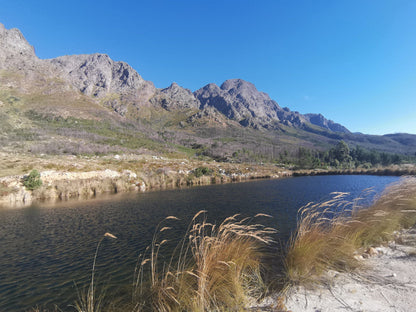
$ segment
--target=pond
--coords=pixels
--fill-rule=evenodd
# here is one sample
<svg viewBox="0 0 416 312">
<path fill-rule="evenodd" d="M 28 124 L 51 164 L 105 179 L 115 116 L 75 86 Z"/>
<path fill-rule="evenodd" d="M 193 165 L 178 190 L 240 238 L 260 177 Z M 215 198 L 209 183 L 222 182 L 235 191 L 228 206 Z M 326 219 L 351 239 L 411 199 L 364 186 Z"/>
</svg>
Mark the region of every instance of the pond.
<svg viewBox="0 0 416 312">
<path fill-rule="evenodd" d="M 56 304 L 63 311 L 74 311 L 70 306 L 77 298 L 77 288 L 80 292 L 89 282 L 94 255 L 98 241 L 102 238 L 104 233 L 109 232 L 117 236 L 117 240 L 105 239 L 101 244 L 97 259 L 96 279 L 108 288 L 107 293 L 124 295 L 128 294 L 138 256 L 149 244 L 157 224 L 166 217 L 172 215 L 181 219 L 173 231 L 169 233 L 170 238 L 179 238 L 183 235 L 184 229 L 196 212 L 206 209 L 208 220 L 218 223 L 227 217 L 237 213 L 250 217 L 261 212 L 273 216 L 267 223 L 278 229 L 280 240 L 285 241 L 296 226 L 297 209 L 309 202 L 328 199 L 332 191 L 349 192 L 352 198 L 359 196 L 363 190 L 373 186 L 375 193 L 380 192 L 389 184 L 400 179 L 395 177 L 341 175 L 287 178 L 276 180 L 264 180 L 242 183 L 199 187 L 134 194 L 82 201 L 71 201 L 54 204 L 35 204 L 29 207 L 17 209 L 0 208 L 0 311 L 26 311 L 35 306 L 51 308 Z"/>
</svg>

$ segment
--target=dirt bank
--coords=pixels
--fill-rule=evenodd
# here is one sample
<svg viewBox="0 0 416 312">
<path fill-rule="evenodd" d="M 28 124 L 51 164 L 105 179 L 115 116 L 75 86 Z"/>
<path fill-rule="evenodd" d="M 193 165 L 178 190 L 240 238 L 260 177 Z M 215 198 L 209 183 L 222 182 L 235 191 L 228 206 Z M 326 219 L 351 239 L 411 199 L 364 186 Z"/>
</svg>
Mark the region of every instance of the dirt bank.
<svg viewBox="0 0 416 312">
<path fill-rule="evenodd" d="M 203 185 L 236 182 L 262 178 L 276 178 L 290 176 L 292 173 L 271 165 L 266 166 L 262 165 L 236 164 L 198 161 L 191 162 L 183 159 L 168 159 L 156 156 L 143 158 L 116 155 L 102 159 L 97 158 L 89 160 L 74 158 L 56 160 L 64 170 L 56 170 L 57 164 L 54 168 L 53 159 L 35 159 L 34 161 L 39 169 L 43 186 L 33 191 L 27 190 L 23 185 L 23 181 L 29 172 L 25 174 L 6 176 L 0 178 L 0 204 L 4 206 L 10 206 L 14 207 L 28 205 L 35 201 L 44 200 L 52 201 L 57 200 L 64 200 L 72 198 L 89 198 L 105 193 L 141 192 L 153 190 L 195 185 Z M 106 169 L 82 171 L 86 169 L 101 167 Z M 51 167 L 55 170 L 42 170 Z"/>
</svg>

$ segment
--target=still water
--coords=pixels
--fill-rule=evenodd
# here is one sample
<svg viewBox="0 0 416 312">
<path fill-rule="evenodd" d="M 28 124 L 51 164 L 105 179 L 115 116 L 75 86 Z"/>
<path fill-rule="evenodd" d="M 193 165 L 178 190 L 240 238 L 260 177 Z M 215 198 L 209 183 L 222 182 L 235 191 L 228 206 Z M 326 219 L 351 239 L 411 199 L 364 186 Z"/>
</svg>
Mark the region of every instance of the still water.
<svg viewBox="0 0 416 312">
<path fill-rule="evenodd" d="M 173 215 L 181 219 L 173 232 L 169 233 L 170 237 L 180 237 L 185 227 L 194 214 L 203 209 L 208 211 L 208 220 L 218 222 L 235 213 L 240 213 L 244 216 L 252 216 L 260 212 L 272 215 L 273 219 L 266 222 L 279 230 L 279 239 L 285 241 L 295 227 L 297 210 L 308 202 L 328 199 L 331 192 L 339 191 L 351 193 L 351 197 L 357 197 L 365 189 L 373 186 L 375 193 L 382 191 L 385 186 L 398 180 L 397 177 L 363 176 L 316 176 L 290 178 L 278 180 L 265 180 L 234 184 L 216 185 L 184 189 L 152 192 L 84 201 L 72 201 L 55 204 L 36 204 L 26 208 L 16 209 L 0 208 L 0 312 L 26 311 L 35 306 L 51 308 L 55 304 L 64 311 L 74 311 L 70 306 L 77 299 L 77 287 L 80 291 L 88 284 L 95 251 L 98 242 L 106 231 L 118 236 L 116 240 L 104 239 L 100 247 L 97 262 L 96 279 L 107 286 L 109 293 L 124 294 L 128 293 L 138 255 L 150 242 L 156 225 L 167 216 Z"/>
</svg>

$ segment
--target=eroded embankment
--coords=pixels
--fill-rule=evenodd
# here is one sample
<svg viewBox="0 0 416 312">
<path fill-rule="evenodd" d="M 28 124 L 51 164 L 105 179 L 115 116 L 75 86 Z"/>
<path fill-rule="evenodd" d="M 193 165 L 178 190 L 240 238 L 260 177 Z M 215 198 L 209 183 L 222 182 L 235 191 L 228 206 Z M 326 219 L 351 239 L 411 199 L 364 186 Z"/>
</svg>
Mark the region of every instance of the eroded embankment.
<svg viewBox="0 0 416 312">
<path fill-rule="evenodd" d="M 216 184 L 245 181 L 251 179 L 289 177 L 292 172 L 279 170 L 275 168 L 271 169 L 246 167 L 242 171 L 240 166 L 235 166 L 233 171 L 211 166 L 201 168 L 209 168 L 208 173 L 204 174 L 194 170 L 175 170 L 165 167 L 160 167 L 150 171 L 133 171 L 128 169 L 119 171 L 110 169 L 81 172 L 74 172 L 49 170 L 40 172 L 41 186 L 33 191 L 26 189 L 23 182 L 27 175 L 17 175 L 0 178 L 0 184 L 2 188 L 0 195 L 0 204 L 10 206 L 19 206 L 28 205 L 35 201 L 46 200 L 50 201 L 96 197 L 100 194 L 132 192 L 144 192 L 157 189 L 166 189 L 186 186 Z"/>
</svg>

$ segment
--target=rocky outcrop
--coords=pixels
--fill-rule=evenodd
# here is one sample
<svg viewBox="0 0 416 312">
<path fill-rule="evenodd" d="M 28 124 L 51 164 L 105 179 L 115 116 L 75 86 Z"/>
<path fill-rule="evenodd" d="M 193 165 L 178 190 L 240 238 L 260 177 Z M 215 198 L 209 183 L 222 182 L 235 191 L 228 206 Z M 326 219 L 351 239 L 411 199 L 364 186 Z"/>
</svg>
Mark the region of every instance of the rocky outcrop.
<svg viewBox="0 0 416 312">
<path fill-rule="evenodd" d="M 130 170 L 126 170 L 122 173 L 106 169 L 108 170 L 84 172 L 71 172 L 43 171 L 40 176 L 42 183 L 41 187 L 33 191 L 28 190 L 24 187 L 22 182 L 26 175 L 16 176 L 12 176 L 0 178 L 0 185 L 7 188 L 8 192 L 0 195 L 0 205 L 11 206 L 22 206 L 29 205 L 38 200 L 60 200 L 74 198 L 86 198 L 95 196 L 104 193 L 114 193 L 132 191 L 145 191 L 140 183 L 132 183 L 137 179 L 137 175 Z"/>
<path fill-rule="evenodd" d="M 153 160 L 154 170 L 134 172 L 130 170 L 117 171 L 109 169 L 83 172 L 66 172 L 50 170 L 40 172 L 41 186 L 33 191 L 28 190 L 23 186 L 23 181 L 26 175 L 9 176 L 0 178 L 0 206 L 12 207 L 25 206 L 40 200 L 53 201 L 57 200 L 80 199 L 95 197 L 101 194 L 108 193 L 143 192 L 154 189 L 160 189 L 173 188 L 185 186 L 235 182 L 260 178 L 277 178 L 291 175 L 290 172 L 282 171 L 275 166 L 252 166 L 248 168 L 244 165 L 231 165 L 225 170 L 215 162 L 211 164 L 212 173 L 208 175 L 196 176 L 193 170 L 179 169 L 174 170 L 166 166 L 166 160 L 154 156 Z M 181 161 L 181 166 L 188 167 L 185 163 Z"/>
<path fill-rule="evenodd" d="M 155 97 L 151 100 L 154 104 L 159 105 L 163 108 L 169 111 L 180 109 L 180 110 L 187 109 L 191 109 L 198 110 L 200 106 L 200 102 L 199 102 L 191 91 L 180 86 L 174 82 L 168 88 L 162 89 L 158 91 Z"/>
<path fill-rule="evenodd" d="M 21 32 L 17 28 L 7 29 L 0 22 L 0 69 L 3 73 L 0 77 L 0 83 L 6 85 L 10 88 L 17 88 L 26 93 L 30 89 L 32 85 L 41 88 L 46 84 L 48 84 L 48 79 L 56 75 L 54 74 L 51 66 L 36 56 L 34 48 L 27 41 Z"/>
<path fill-rule="evenodd" d="M 339 124 L 327 119 L 320 114 L 308 114 L 304 115 L 286 108 L 282 108 L 264 92 L 259 92 L 252 83 L 239 79 L 226 80 L 219 88 L 216 84 L 211 83 L 193 93 L 201 103 L 201 107 L 214 107 L 228 118 L 239 122 L 242 126 L 256 128 L 260 127 L 265 128 L 274 128 L 281 124 L 287 126 L 308 129 L 308 123 L 315 125 L 334 132 L 350 133 L 348 129 Z"/>
<path fill-rule="evenodd" d="M 157 92 L 152 82 L 146 81 L 129 65 L 124 62 L 115 62 L 107 55 L 98 53 L 89 55 L 72 55 L 59 57 L 54 59 L 42 60 L 37 57 L 34 49 L 26 40 L 18 29 L 7 29 L 0 23 L 0 70 L 8 71 L 8 77 L 13 77 L 15 73 L 19 74 L 19 81 L 15 82 L 9 78 L 7 84 L 18 87 L 25 92 L 31 92 L 41 90 L 51 90 L 50 84 L 54 83 L 52 89 L 59 87 L 58 92 L 64 92 L 71 89 L 79 91 L 88 96 L 99 99 L 101 103 L 122 115 L 126 114 L 128 104 L 132 105 L 137 108 L 149 104 L 149 99 Z"/>
</svg>

